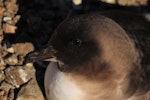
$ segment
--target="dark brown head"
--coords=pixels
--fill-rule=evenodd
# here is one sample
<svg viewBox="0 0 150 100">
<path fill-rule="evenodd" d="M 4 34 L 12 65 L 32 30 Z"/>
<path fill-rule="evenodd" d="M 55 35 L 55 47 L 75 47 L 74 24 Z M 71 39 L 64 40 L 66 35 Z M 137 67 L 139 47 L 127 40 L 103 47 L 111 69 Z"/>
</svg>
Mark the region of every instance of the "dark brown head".
<svg viewBox="0 0 150 100">
<path fill-rule="evenodd" d="M 93 71 L 98 71 L 104 69 L 103 67 L 107 67 L 110 66 L 113 68 L 112 66 L 115 66 L 115 63 L 127 63 L 128 60 L 120 60 L 120 56 L 126 58 L 129 56 L 131 56 L 134 51 L 130 42 L 125 32 L 120 26 L 110 19 L 100 15 L 101 14 L 89 14 L 87 15 L 83 15 L 77 16 L 67 19 L 58 26 L 51 38 L 48 44 L 48 48 L 50 48 L 39 53 L 33 54 L 31 54 L 30 59 L 35 60 L 39 59 L 40 60 L 45 59 L 43 58 L 50 59 L 55 58 L 55 61 L 61 63 L 63 71 L 71 71 L 75 69 L 84 69 L 84 71 L 90 67 L 92 67 Z M 113 69 L 115 70 L 118 68 Z M 130 52 L 129 50 L 130 47 Z"/>
</svg>

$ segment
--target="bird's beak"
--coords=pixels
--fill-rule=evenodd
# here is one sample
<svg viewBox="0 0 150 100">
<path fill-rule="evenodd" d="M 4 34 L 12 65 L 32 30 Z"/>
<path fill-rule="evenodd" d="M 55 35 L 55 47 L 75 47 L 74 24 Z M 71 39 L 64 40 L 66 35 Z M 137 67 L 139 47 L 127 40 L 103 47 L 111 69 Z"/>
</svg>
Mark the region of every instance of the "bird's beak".
<svg viewBox="0 0 150 100">
<path fill-rule="evenodd" d="M 40 61 L 51 61 L 56 62 L 56 57 L 53 55 L 57 52 L 50 46 L 48 47 L 47 47 L 44 49 L 40 51 L 36 52 L 37 51 L 29 53 L 26 57 L 26 63 Z"/>
</svg>

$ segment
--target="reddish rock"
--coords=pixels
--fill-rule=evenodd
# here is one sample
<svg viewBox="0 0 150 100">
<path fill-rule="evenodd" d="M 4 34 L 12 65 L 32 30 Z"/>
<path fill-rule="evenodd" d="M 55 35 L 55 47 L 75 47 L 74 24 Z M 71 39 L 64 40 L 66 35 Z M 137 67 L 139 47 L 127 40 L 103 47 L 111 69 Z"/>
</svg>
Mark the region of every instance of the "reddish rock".
<svg viewBox="0 0 150 100">
<path fill-rule="evenodd" d="M 14 47 L 14 53 L 15 51 L 16 55 L 20 55 L 24 56 L 30 52 L 34 50 L 34 47 L 32 43 L 25 42 L 27 43 L 17 43 L 12 45 L 13 49 Z"/>
<path fill-rule="evenodd" d="M 15 34 L 17 27 L 6 23 L 4 24 L 3 25 L 3 31 L 7 34 Z"/>
<path fill-rule="evenodd" d="M 4 13 L 5 9 L 4 7 L 0 7 L 0 19 L 1 19 Z"/>
<path fill-rule="evenodd" d="M 4 2 L 4 4 L 6 8 L 7 13 L 6 11 L 4 15 L 6 16 L 9 16 L 14 17 L 18 10 L 18 6 L 15 1 L 7 0 Z"/>
</svg>

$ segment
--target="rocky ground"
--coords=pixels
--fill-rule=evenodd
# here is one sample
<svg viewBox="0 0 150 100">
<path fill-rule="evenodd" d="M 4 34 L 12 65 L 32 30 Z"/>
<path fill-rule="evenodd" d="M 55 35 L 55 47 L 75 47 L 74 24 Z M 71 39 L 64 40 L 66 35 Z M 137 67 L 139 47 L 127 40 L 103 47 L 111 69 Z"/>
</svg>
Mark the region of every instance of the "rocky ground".
<svg viewBox="0 0 150 100">
<path fill-rule="evenodd" d="M 118 0 L 118 4 L 125 5 L 135 5 L 139 7 L 125 7 L 117 5 L 112 5 L 116 3 L 116 0 L 101 0 L 103 1 L 113 3 L 113 4 L 108 4 L 100 2 L 100 0 L 83 0 L 82 4 L 79 0 L 17 0 L 0 0 L 0 100 L 44 100 L 45 95 L 44 90 L 43 84 L 43 80 L 45 69 L 47 62 L 38 62 L 34 63 L 23 64 L 26 55 L 30 52 L 36 50 L 40 50 L 47 42 L 56 26 L 63 20 L 68 17 L 79 14 L 97 11 L 102 11 L 112 9 L 118 9 L 131 10 L 135 12 L 148 13 L 150 12 L 150 8 L 148 5 L 147 0 L 141 0 L 141 2 L 126 2 L 127 0 Z M 137 1 L 135 0 L 129 0 L 127 1 Z M 148 6 L 138 6 L 141 5 L 147 5 Z"/>
</svg>

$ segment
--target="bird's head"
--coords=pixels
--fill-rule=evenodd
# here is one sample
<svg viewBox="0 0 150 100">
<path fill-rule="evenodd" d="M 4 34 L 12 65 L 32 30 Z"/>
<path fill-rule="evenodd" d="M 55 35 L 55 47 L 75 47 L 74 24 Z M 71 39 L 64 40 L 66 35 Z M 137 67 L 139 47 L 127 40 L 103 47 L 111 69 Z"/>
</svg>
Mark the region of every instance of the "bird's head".
<svg viewBox="0 0 150 100">
<path fill-rule="evenodd" d="M 64 71 L 71 71 L 81 69 L 88 70 L 91 66 L 90 70 L 101 71 L 99 70 L 105 69 L 105 67 L 116 66 L 115 64 L 118 63 L 118 64 L 123 62 L 127 64 L 126 59 L 127 58 L 132 55 L 132 45 L 129 40 L 124 30 L 116 23 L 114 21 L 99 14 L 92 14 L 88 15 L 83 15 L 77 16 L 67 19 L 58 26 L 54 32 L 48 43 L 47 48 L 39 52 L 31 53 L 28 58 L 30 61 L 43 60 L 47 59 L 47 60 L 51 61 L 58 62 L 59 68 L 63 70 Z M 131 52 L 127 52 L 129 51 L 129 48 Z M 119 58 L 122 57 L 121 59 Z M 115 68 L 118 69 L 117 67 Z"/>
</svg>

